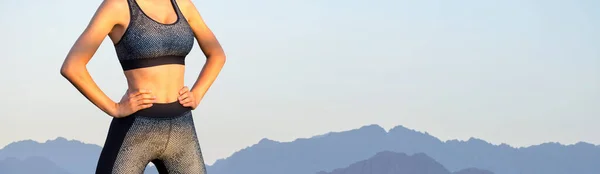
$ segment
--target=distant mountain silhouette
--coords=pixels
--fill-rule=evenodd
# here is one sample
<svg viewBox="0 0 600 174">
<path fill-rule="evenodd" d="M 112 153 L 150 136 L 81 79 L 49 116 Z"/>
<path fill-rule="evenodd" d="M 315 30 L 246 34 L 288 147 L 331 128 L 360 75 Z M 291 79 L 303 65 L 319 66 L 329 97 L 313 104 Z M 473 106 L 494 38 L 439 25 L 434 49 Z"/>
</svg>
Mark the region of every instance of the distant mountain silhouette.
<svg viewBox="0 0 600 174">
<path fill-rule="evenodd" d="M 476 168 L 488 170 L 498 174 L 600 174 L 600 147 L 583 142 L 567 146 L 556 143 L 549 143 L 523 148 L 514 148 L 505 144 L 493 145 L 479 139 L 472 138 L 467 141 L 459 141 L 455 140 L 443 142 L 433 136 L 398 126 L 387 132 L 378 125 L 369 125 L 357 129 L 341 132 L 334 132 L 309 138 L 303 138 L 290 142 L 278 142 L 267 139 L 260 140 L 258 144 L 242 149 L 226 159 L 217 160 L 214 165 L 208 167 L 208 172 L 212 174 L 227 174 L 250 173 L 273 174 L 298 174 L 315 173 L 319 171 L 330 171 L 370 157 L 382 151 L 402 152 L 407 154 L 424 153 L 430 156 L 451 171 L 457 171 L 467 168 Z"/>
<path fill-rule="evenodd" d="M 81 174 L 94 173 L 102 147 L 94 144 L 88 144 L 75 140 L 68 140 L 62 137 L 59 137 L 54 140 L 49 140 L 43 143 L 41 143 L 31 140 L 25 140 L 12 143 L 0 149 L 0 160 L 6 159 L 17 164 L 28 164 L 26 166 L 37 166 L 38 161 L 40 166 L 45 166 L 47 162 L 50 162 L 57 167 L 62 167 L 62 169 L 74 174 Z M 151 166 L 151 169 L 145 170 L 147 171 L 157 170 Z M 40 172 L 27 173 L 30 174 L 36 174 Z M 18 163 L 19 159 L 24 161 Z M 4 174 L 1 169 L 0 174 Z M 55 170 L 47 170 L 51 172 Z M 11 174 L 14 172 L 6 172 Z M 0 166 L 3 164 L 0 161 Z"/>
<path fill-rule="evenodd" d="M 101 150 L 100 146 L 92 144 L 87 144 L 74 140 L 69 140 L 61 137 L 54 140 L 49 140 L 44 143 L 40 143 L 30 140 L 26 140 L 12 143 L 0 150 L 0 160 L 5 158 L 12 157 L 22 160 L 35 156 L 42 157 L 51 161 L 63 168 L 74 174 L 93 173 L 96 165 L 97 160 Z"/>
<path fill-rule="evenodd" d="M 23 160 L 18 159 L 13 157 L 9 158 L 2 160 L 0 160 L 0 173 L 5 174 L 69 174 L 66 169 L 61 168 L 51 161 L 45 158 L 41 157 L 29 157 Z"/>
<path fill-rule="evenodd" d="M 475 168 L 488 170 L 498 174 L 600 174 L 600 147 L 583 142 L 567 146 L 556 143 L 549 143 L 523 148 L 514 148 L 505 144 L 493 145 L 481 140 L 472 138 L 467 141 L 449 141 L 443 142 L 433 136 L 398 126 L 386 132 L 383 128 L 376 125 L 369 125 L 357 129 L 341 132 L 334 132 L 309 138 L 303 138 L 290 142 L 282 143 L 267 139 L 262 139 L 256 144 L 243 149 L 224 159 L 217 160 L 214 165 L 206 167 L 210 174 L 230 174 L 249 173 L 272 174 L 314 174 L 320 171 L 331 171 L 338 168 L 342 168 L 359 161 L 367 159 L 383 151 L 401 152 L 410 155 L 423 153 L 434 159 L 450 171 L 457 171 L 469 168 Z M 97 145 L 84 143 L 59 137 L 59 138 L 41 143 L 29 140 L 12 143 L 0 150 L 0 160 L 12 158 L 32 164 L 39 161 L 41 166 L 48 165 L 42 160 L 26 161 L 31 157 L 38 157 L 49 160 L 59 167 L 72 174 L 94 173 L 101 147 Z M 155 167 L 148 167 L 145 173 L 152 174 L 157 173 Z M 472 172 L 470 169 L 460 172 Z"/>
<path fill-rule="evenodd" d="M 331 172 L 320 171 L 316 174 L 398 174 L 396 173 L 405 174 L 452 174 L 442 165 L 430 157 L 423 153 L 417 153 L 411 156 L 409 156 L 404 153 L 400 153 L 388 151 L 383 151 L 370 158 L 369 159 L 354 163 L 345 168 L 336 169 Z M 453 174 L 494 174 L 488 171 L 472 168 L 461 171 Z"/>
</svg>

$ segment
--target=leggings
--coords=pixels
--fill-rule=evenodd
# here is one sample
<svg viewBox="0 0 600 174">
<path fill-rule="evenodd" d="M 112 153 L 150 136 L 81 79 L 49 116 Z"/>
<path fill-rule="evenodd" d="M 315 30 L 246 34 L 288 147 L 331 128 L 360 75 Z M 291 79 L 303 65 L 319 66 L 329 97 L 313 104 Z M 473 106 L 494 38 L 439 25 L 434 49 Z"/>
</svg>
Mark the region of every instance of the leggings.
<svg viewBox="0 0 600 174">
<path fill-rule="evenodd" d="M 155 103 L 152 107 L 141 110 L 129 116 L 121 118 L 113 118 L 108 133 L 104 146 L 102 149 L 96 168 L 96 174 L 142 174 L 149 163 L 152 162 L 156 167 L 160 174 L 170 174 L 174 173 L 183 174 L 205 174 L 206 170 L 200 147 L 198 142 L 192 115 L 190 109 L 183 106 L 178 102 L 170 103 Z"/>
</svg>

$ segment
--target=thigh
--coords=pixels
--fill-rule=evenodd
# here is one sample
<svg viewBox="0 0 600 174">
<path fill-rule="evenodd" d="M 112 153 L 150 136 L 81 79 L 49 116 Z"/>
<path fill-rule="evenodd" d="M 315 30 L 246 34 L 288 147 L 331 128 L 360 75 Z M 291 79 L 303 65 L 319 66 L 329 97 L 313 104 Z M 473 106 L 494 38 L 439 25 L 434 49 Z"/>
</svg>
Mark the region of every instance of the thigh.
<svg viewBox="0 0 600 174">
<path fill-rule="evenodd" d="M 170 154 L 162 158 L 157 159 L 152 161 L 155 165 L 160 174 L 206 174 L 206 170 L 203 158 L 198 148 L 190 147 L 181 147 L 183 148 Z"/>
<path fill-rule="evenodd" d="M 150 160 L 158 156 L 159 152 L 166 146 L 166 137 L 168 130 L 168 125 L 166 126 L 167 130 L 160 130 L 165 125 L 161 125 L 162 123 L 150 120 L 140 119 L 136 117 L 124 117 L 126 118 L 113 119 L 109 131 L 105 144 L 102 150 L 96 171 L 96 174 L 141 174 Z"/>
<path fill-rule="evenodd" d="M 200 146 L 197 137 L 192 117 L 191 112 L 172 121 L 172 126 L 167 147 L 162 155 L 155 161 L 153 161 L 161 173 L 166 173 L 205 174 L 206 170 Z"/>
</svg>

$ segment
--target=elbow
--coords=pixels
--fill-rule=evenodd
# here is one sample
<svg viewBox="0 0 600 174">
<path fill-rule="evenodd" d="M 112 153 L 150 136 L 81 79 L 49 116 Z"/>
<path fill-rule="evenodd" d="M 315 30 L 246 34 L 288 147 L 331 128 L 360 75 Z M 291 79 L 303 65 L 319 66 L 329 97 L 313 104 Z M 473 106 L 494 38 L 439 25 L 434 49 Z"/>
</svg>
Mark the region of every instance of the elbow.
<svg viewBox="0 0 600 174">
<path fill-rule="evenodd" d="M 69 69 L 69 68 L 64 65 L 60 68 L 60 75 L 65 78 L 66 78 L 68 77 L 70 72 Z"/>
<path fill-rule="evenodd" d="M 73 75 L 73 68 L 71 67 L 66 63 L 65 63 L 61 66 L 60 71 L 61 76 L 68 79 L 71 75 L 72 73 Z"/>
<path fill-rule="evenodd" d="M 220 61 L 224 64 L 226 61 L 226 57 L 224 53 L 220 58 Z"/>
<path fill-rule="evenodd" d="M 65 63 L 61 66 L 60 71 L 61 76 L 67 79 L 71 79 L 72 77 L 80 72 L 80 68 L 69 63 Z"/>
<path fill-rule="evenodd" d="M 225 53 L 221 52 L 223 53 L 219 54 L 216 56 L 215 57 L 218 61 L 224 64 L 226 61 L 226 57 Z"/>
</svg>

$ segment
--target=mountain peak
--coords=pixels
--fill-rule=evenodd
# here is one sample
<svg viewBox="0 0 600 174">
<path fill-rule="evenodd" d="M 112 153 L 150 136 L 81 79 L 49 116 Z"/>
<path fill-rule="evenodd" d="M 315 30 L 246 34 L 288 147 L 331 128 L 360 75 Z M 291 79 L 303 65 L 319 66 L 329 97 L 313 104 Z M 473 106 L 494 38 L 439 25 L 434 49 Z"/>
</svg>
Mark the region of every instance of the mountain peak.
<svg viewBox="0 0 600 174">
<path fill-rule="evenodd" d="M 69 142 L 69 140 L 63 137 L 56 137 L 53 141 L 52 139 L 46 140 L 45 144 L 46 143 L 57 142 L 61 143 L 64 142 Z M 75 141 L 77 140 L 72 140 Z"/>
<path fill-rule="evenodd" d="M 590 147 L 595 147 L 596 145 L 589 143 L 580 141 L 580 142 L 575 143 L 573 146 L 577 146 Z"/>
<path fill-rule="evenodd" d="M 275 144 L 280 142 L 276 141 L 266 138 L 262 138 L 258 143 L 259 144 Z"/>
<path fill-rule="evenodd" d="M 316 139 L 325 138 L 330 136 L 343 135 L 354 135 L 358 133 L 359 135 L 356 136 L 365 135 L 373 136 L 377 135 L 384 136 L 387 134 L 386 130 L 382 127 L 376 124 L 372 124 L 353 129 L 344 131 L 336 132 L 329 132 L 321 135 L 317 135 L 309 138 L 307 139 Z M 305 138 L 300 138 L 296 140 L 308 140 Z"/>
<path fill-rule="evenodd" d="M 69 140 L 63 137 L 58 137 L 54 139 L 41 142 L 29 140 L 13 142 L 2 149 L 0 149 L 0 160 L 9 157 L 14 157 L 20 160 L 26 160 L 18 163 L 31 166 L 30 163 L 44 163 L 42 158 L 32 158 L 27 161 L 28 157 L 37 156 L 42 157 L 55 164 L 47 164 L 51 166 L 54 165 L 68 168 L 69 173 L 89 173 L 88 171 L 94 168 L 96 164 L 93 161 L 97 160 L 97 155 L 99 155 L 101 150 L 100 146 L 93 144 L 88 144 L 75 140 Z M 1 170 L 0 173 L 4 173 Z"/>
<path fill-rule="evenodd" d="M 486 141 L 478 138 L 472 137 L 470 137 L 467 142 L 470 143 L 486 144 L 491 144 Z"/>
<path fill-rule="evenodd" d="M 0 150 L 1 150 L 14 147 L 20 147 L 24 146 L 28 148 L 30 148 L 33 146 L 39 146 L 45 144 L 64 144 L 66 143 L 87 144 L 77 140 L 69 140 L 63 137 L 57 137 L 54 139 L 49 139 L 43 142 L 37 141 L 31 139 L 16 141 L 11 143 L 7 145 L 3 148 L 0 148 Z M 91 145 L 95 145 L 93 144 L 88 144 Z"/>
<path fill-rule="evenodd" d="M 420 135 L 424 135 L 434 137 L 425 132 L 420 132 L 413 129 L 408 128 L 401 125 L 398 125 L 389 130 L 389 133 L 396 134 L 409 134 Z"/>
<path fill-rule="evenodd" d="M 377 124 L 368 124 L 370 125 L 365 125 L 360 128 L 366 128 L 379 129 L 383 129 L 384 131 L 384 128 Z"/>
<path fill-rule="evenodd" d="M 377 124 L 371 124 L 369 125 L 363 126 L 355 130 L 357 130 L 362 131 L 373 132 L 382 133 L 380 132 L 386 133 L 388 132 L 384 129 L 384 128 Z"/>
<path fill-rule="evenodd" d="M 335 169 L 329 173 L 322 171 L 317 174 L 341 174 L 348 173 L 359 174 L 382 173 L 419 173 L 442 174 L 450 174 L 450 172 L 432 158 L 423 153 L 419 153 L 409 156 L 404 153 L 389 151 L 385 150 L 380 152 L 368 159 L 354 163 L 347 167 Z"/>
<path fill-rule="evenodd" d="M 389 130 L 391 131 L 389 132 L 393 131 L 397 131 L 401 130 L 406 131 L 412 131 L 412 130 L 401 125 L 398 125 L 396 126 Z"/>
</svg>

